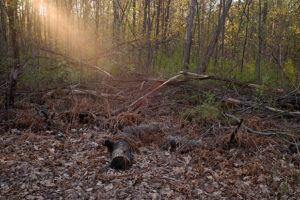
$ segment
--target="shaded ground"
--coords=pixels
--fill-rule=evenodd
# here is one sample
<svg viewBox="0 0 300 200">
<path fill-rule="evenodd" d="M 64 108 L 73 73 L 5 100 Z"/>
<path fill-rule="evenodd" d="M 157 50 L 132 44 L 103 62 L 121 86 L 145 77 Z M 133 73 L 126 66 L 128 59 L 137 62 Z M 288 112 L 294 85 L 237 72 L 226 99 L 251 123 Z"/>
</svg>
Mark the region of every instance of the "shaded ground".
<svg viewBox="0 0 300 200">
<path fill-rule="evenodd" d="M 196 90 L 194 86 L 185 83 L 182 87 L 169 86 L 153 95 L 134 109 L 133 113 L 122 112 L 114 115 L 114 111 L 131 103 L 138 97 L 154 88 L 157 84 L 148 83 L 144 85 L 130 84 L 112 87 L 113 93 L 118 95 L 109 99 L 90 96 L 68 94 L 59 89 L 50 95 L 34 95 L 24 99 L 18 104 L 19 108 L 1 111 L 0 142 L 0 199 L 276 199 L 297 199 L 300 194 L 300 165 L 299 153 L 291 153 L 286 142 L 281 138 L 290 139 L 278 134 L 278 137 L 266 137 L 248 133 L 245 126 L 257 131 L 291 133 L 296 135 L 300 133 L 299 118 L 283 118 L 274 114 L 245 107 L 238 107 L 224 103 L 208 102 L 211 95 Z M 149 124 L 155 122 L 161 123 L 162 127 L 158 132 L 149 133 L 149 137 L 139 138 L 133 136 L 129 138 L 133 149 L 134 163 L 130 170 L 120 171 L 109 168 L 110 156 L 106 148 L 102 144 L 105 139 L 118 137 L 117 132 L 124 127 L 142 124 Z M 203 105 L 204 100 L 225 113 L 233 113 L 243 119 L 245 125 L 239 129 L 234 143 L 229 143 L 229 136 L 237 127 L 236 122 L 219 114 L 204 118 L 183 118 L 184 114 L 193 112 L 194 106 Z M 192 146 L 177 145 L 176 149 L 163 148 L 167 141 L 168 135 L 183 141 L 196 140 L 200 143 Z"/>
</svg>

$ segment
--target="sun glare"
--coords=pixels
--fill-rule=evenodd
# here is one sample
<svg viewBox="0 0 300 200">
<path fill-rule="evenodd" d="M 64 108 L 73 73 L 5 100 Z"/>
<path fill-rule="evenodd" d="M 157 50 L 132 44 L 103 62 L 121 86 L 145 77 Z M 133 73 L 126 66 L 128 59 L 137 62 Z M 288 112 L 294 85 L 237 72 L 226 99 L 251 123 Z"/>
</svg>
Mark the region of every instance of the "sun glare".
<svg viewBox="0 0 300 200">
<path fill-rule="evenodd" d="M 95 47 L 95 43 L 93 42 L 95 38 L 94 32 L 90 31 L 89 27 L 80 28 L 79 24 L 80 25 L 85 24 L 81 20 L 77 18 L 75 23 L 74 16 L 62 9 L 57 9 L 56 5 L 48 2 L 50 1 L 42 0 L 32 0 L 31 2 L 34 8 L 39 12 L 41 19 L 48 31 L 50 31 L 53 36 L 54 34 L 56 38 L 63 47 L 69 46 L 69 48 L 72 48 L 72 52 L 80 55 L 87 56 L 88 52 L 93 52 L 93 47 Z"/>
</svg>

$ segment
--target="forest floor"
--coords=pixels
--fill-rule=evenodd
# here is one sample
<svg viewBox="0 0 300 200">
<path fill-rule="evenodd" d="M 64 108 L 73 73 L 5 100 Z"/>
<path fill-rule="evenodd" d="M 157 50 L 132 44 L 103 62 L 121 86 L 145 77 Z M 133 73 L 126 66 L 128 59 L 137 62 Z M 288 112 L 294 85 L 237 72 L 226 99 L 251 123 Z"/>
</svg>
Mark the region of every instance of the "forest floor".
<svg viewBox="0 0 300 200">
<path fill-rule="evenodd" d="M 229 89 L 214 89 L 210 84 L 196 85 L 184 83 L 177 85 L 167 85 L 149 97 L 130 112 L 116 112 L 119 108 L 124 108 L 160 84 L 159 82 L 145 82 L 141 83 L 128 83 L 104 85 L 97 91 L 113 94 L 99 97 L 92 95 L 69 93 L 62 89 L 26 95 L 21 98 L 14 109 L 0 110 L 0 199 L 201 199 L 300 199 L 300 152 L 292 153 L 286 140 L 292 141 L 290 134 L 300 135 L 300 117 L 287 117 L 263 109 L 231 104 L 217 100 L 217 96 L 239 97 L 241 99 L 254 99 L 254 92 L 246 89 L 244 93 Z M 103 144 L 104 140 L 118 137 L 124 127 L 154 124 L 159 124 L 159 130 L 142 133 L 142 137 L 131 135 L 127 137 L 132 147 L 133 165 L 127 170 L 116 170 L 109 167 L 111 157 L 107 149 Z M 228 116 L 237 116 L 244 121 L 239 129 L 236 121 Z M 177 141 L 176 146 L 168 146 L 170 137 Z M 234 141 L 229 140 L 233 133 L 235 133 Z M 263 136 L 262 133 L 271 133 L 275 135 Z"/>
</svg>

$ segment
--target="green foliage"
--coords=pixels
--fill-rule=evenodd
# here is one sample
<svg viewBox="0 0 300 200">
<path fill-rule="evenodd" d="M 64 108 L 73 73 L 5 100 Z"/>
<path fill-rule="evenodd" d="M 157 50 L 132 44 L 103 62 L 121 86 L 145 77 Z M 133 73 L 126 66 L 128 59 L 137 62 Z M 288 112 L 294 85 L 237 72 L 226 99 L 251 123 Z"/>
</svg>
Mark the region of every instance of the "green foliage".
<svg viewBox="0 0 300 200">
<path fill-rule="evenodd" d="M 36 88 L 42 89 L 51 88 L 57 86 L 57 84 L 60 84 L 73 82 L 79 79 L 79 75 L 78 70 L 73 68 L 69 67 L 66 61 L 62 59 L 59 59 L 55 65 L 50 65 L 49 61 L 47 60 L 41 60 L 40 66 L 44 66 L 42 67 L 34 67 L 34 63 L 29 63 L 29 65 L 23 73 L 21 77 L 20 78 L 20 84 L 18 84 L 23 86 L 21 87 L 28 87 L 38 89 Z"/>
<path fill-rule="evenodd" d="M 184 113 L 182 114 L 182 118 L 190 122 L 194 122 L 202 120 L 207 120 L 205 121 L 210 122 L 214 121 L 221 116 L 221 114 L 218 107 L 204 103 L 204 104 L 188 110 Z"/>
<path fill-rule="evenodd" d="M 182 52 L 183 46 L 183 42 L 178 42 L 178 43 L 174 48 L 173 52 L 168 52 L 165 50 L 164 49 L 160 49 L 157 53 L 155 64 L 157 67 L 157 69 L 165 75 L 167 76 L 171 76 L 176 74 L 181 70 L 182 64 L 183 53 Z"/>
<path fill-rule="evenodd" d="M 212 122 L 220 118 L 221 116 L 220 107 L 218 103 L 217 103 L 213 93 L 207 92 L 209 93 L 205 94 L 203 104 L 197 106 L 191 109 L 189 109 L 185 112 L 182 114 L 182 118 L 190 122 L 195 122 L 199 121 L 204 120 L 207 122 Z M 195 97 L 193 96 L 192 96 L 193 98 Z"/>
</svg>

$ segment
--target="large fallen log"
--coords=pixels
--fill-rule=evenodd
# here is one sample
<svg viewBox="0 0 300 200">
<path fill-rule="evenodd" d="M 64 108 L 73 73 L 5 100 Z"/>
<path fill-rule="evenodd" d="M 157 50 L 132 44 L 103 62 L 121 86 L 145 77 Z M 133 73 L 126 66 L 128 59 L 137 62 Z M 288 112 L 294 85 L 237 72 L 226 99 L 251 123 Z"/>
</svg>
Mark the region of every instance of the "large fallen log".
<svg viewBox="0 0 300 200">
<path fill-rule="evenodd" d="M 131 136 L 137 137 L 142 140 L 149 135 L 152 135 L 156 133 L 161 132 L 162 128 L 163 128 L 163 124 L 159 123 L 153 123 L 149 124 L 144 124 L 137 126 L 129 126 L 122 129 L 121 133 L 127 134 Z"/>
<path fill-rule="evenodd" d="M 131 148 L 129 142 L 128 142 L 124 139 L 118 139 L 114 141 L 106 140 L 105 140 L 103 144 L 105 146 L 107 146 L 108 150 L 111 154 L 111 159 L 110 166 L 111 168 L 125 170 L 130 168 L 132 164 L 133 158 L 133 157 L 131 153 Z"/>
</svg>

